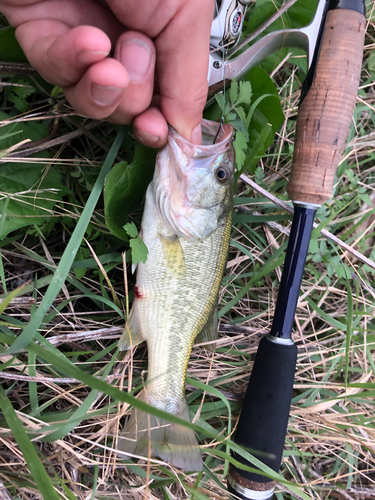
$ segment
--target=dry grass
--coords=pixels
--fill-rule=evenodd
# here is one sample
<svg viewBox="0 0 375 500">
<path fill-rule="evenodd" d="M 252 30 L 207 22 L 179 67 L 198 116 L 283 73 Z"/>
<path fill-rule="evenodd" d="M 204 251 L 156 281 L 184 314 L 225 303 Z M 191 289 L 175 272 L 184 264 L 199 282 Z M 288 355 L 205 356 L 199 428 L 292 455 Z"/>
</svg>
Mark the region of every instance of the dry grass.
<svg viewBox="0 0 375 500">
<path fill-rule="evenodd" d="M 251 216 L 251 222 L 234 222 L 231 249 L 221 295 L 221 308 L 237 297 L 234 305 L 221 317 L 216 352 L 213 356 L 200 345 L 194 346 L 188 370 L 187 394 L 194 421 L 215 430 L 218 438 L 201 440 L 206 468 L 204 474 L 186 474 L 156 459 L 142 460 L 135 465 L 118 458 L 115 453 L 116 436 L 131 407 L 63 373 L 28 349 L 0 356 L 2 386 L 34 444 L 55 487 L 65 499 L 144 499 L 227 498 L 224 475 L 227 465 L 214 451 L 226 451 L 221 439 L 228 435 L 229 418 L 228 405 L 232 412 L 232 432 L 236 422 L 259 340 L 270 329 L 282 267 L 278 252 L 283 253 L 291 218 L 270 198 L 286 199 L 285 188 L 290 169 L 298 98 L 297 71 L 289 66 L 274 74 L 283 103 L 286 120 L 272 147 L 260 161 L 263 176 L 258 172 L 254 180 L 270 194 L 265 198 L 240 180 L 237 190 L 239 213 Z M 299 351 L 292 406 L 282 471 L 283 477 L 299 486 L 309 499 L 375 499 L 375 427 L 374 423 L 375 357 L 375 279 L 373 269 L 363 263 L 362 256 L 374 262 L 375 188 L 375 83 L 366 63 L 374 47 L 374 25 L 369 22 L 362 85 L 353 124 L 354 133 L 339 170 L 339 180 L 334 199 L 319 214 L 322 222 L 335 213 L 327 227 L 328 231 L 349 245 L 345 251 L 335 244 L 322 245 L 325 236 L 316 235 L 319 250 L 310 256 L 302 284 L 293 336 Z M 147 360 L 146 348 L 141 346 L 120 357 L 115 348 L 124 322 L 112 304 L 112 291 L 84 243 L 87 272 L 79 281 L 86 289 L 79 289 L 73 281 L 66 282 L 39 330 L 42 336 L 80 368 L 127 392 L 142 384 Z M 1 244 L 1 284 L 9 291 L 27 281 L 22 300 L 14 298 L 1 317 L 2 332 L 20 333 L 40 303 L 64 249 L 71 227 L 63 223 L 50 231 L 45 240 L 34 231 Z M 47 144 L 33 145 L 38 150 L 52 146 L 53 158 L 38 160 L 75 172 L 100 165 L 103 152 L 110 145 L 111 133 L 106 125 L 89 122 L 76 129 L 74 138 L 65 131 Z M 21 451 L 4 418 L 0 415 L 0 497 L 27 500 L 42 498 Z M 104 271 L 123 308 L 126 301 L 122 248 L 105 228 L 102 204 L 92 216 L 92 224 L 99 236 L 91 241 L 93 251 L 110 256 L 103 261 Z M 80 194 L 56 206 L 50 217 L 79 219 L 86 197 Z M 222 400 L 197 388 L 194 379 L 213 386 L 222 393 Z M 351 273 L 347 278 L 336 275 L 337 255 Z M 276 492 L 277 499 L 298 498 L 280 484 Z M 269 221 L 254 222 L 254 216 L 269 214 Z M 89 293 L 109 299 L 106 303 L 96 302 Z M 237 298 L 251 278 L 252 284 L 241 298 Z M 106 251 L 99 250 L 101 236 L 106 240 Z M 60 119 L 70 114 L 69 108 L 63 107 Z M 272 264 L 265 276 L 260 274 L 266 264 Z M 129 274 L 129 293 L 135 279 Z M 85 405 L 84 414 L 73 417 Z M 20 154 L 12 151 L 14 162 Z M 368 198 L 360 200 L 359 194 L 367 194 Z M 96 145 L 90 145 L 94 133 Z"/>
</svg>

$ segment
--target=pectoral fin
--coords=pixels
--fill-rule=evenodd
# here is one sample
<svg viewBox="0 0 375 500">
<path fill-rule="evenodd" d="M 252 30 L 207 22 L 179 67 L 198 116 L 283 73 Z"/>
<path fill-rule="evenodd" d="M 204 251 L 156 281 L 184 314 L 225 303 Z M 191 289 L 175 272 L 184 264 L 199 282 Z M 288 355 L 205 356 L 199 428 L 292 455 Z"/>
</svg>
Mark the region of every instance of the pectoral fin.
<svg viewBox="0 0 375 500">
<path fill-rule="evenodd" d="M 218 300 L 217 300 L 209 316 L 205 325 L 201 331 L 197 336 L 194 343 L 200 343 L 211 342 L 217 340 L 218 328 Z M 208 351 L 214 352 L 216 347 L 214 343 L 210 343 L 205 346 L 205 349 L 210 350 Z"/>
<path fill-rule="evenodd" d="M 178 236 L 172 239 L 168 239 L 159 234 L 163 249 L 163 253 L 165 258 L 168 270 L 173 277 L 181 278 L 185 276 L 186 267 L 184 254 Z"/>
<path fill-rule="evenodd" d="M 121 351 L 130 349 L 130 348 L 134 347 L 143 341 L 144 339 L 141 332 L 141 328 L 137 310 L 136 304 L 135 302 L 129 315 L 128 321 L 126 322 L 121 338 L 120 338 L 118 346 Z"/>
</svg>

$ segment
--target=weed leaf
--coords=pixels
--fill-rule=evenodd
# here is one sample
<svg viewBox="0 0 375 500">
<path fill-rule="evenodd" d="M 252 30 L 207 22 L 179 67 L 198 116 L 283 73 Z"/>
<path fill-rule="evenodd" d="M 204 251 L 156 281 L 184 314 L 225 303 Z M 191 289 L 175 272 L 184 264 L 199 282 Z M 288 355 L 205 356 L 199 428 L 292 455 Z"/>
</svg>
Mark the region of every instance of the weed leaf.
<svg viewBox="0 0 375 500">
<path fill-rule="evenodd" d="M 152 179 L 155 163 L 156 151 L 140 144 L 136 142 L 133 160 L 129 165 L 127 162 L 121 162 L 115 165 L 107 177 L 105 185 L 105 213 L 106 223 L 110 231 L 119 238 L 124 240 L 128 239 L 126 232 L 123 227 L 127 221 L 129 211 L 141 200 L 145 193 L 148 185 Z"/>
</svg>

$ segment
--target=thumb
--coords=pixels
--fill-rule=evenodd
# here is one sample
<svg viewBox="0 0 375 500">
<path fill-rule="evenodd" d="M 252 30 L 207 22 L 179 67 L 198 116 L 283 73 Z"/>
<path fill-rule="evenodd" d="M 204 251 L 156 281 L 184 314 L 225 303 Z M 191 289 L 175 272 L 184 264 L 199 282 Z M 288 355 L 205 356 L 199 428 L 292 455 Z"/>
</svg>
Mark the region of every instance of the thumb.
<svg viewBox="0 0 375 500">
<path fill-rule="evenodd" d="M 214 8 L 214 0 L 188 0 L 172 19 L 155 41 L 157 53 L 157 70 L 159 85 L 161 110 L 166 119 L 177 131 L 185 139 L 196 143 L 201 141 L 200 132 L 200 124 L 207 97 L 208 85 L 207 78 L 209 58 L 209 48 L 210 34 Z"/>
</svg>

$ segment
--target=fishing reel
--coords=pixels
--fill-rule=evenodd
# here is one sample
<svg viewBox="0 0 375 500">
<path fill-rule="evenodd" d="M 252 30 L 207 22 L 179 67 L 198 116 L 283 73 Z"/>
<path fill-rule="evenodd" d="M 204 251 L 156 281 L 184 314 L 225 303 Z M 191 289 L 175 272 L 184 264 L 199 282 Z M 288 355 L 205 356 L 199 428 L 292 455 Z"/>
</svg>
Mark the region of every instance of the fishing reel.
<svg viewBox="0 0 375 500">
<path fill-rule="evenodd" d="M 211 28 L 210 47 L 208 78 L 209 86 L 211 86 L 211 80 L 219 81 L 223 79 L 223 69 L 224 61 L 238 43 L 242 32 L 243 22 L 248 5 L 255 0 L 219 0 L 215 2 L 215 10 L 214 17 Z M 210 97 L 222 88 L 222 83 L 217 87 L 212 87 L 209 93 Z"/>
<path fill-rule="evenodd" d="M 233 49 L 238 42 L 241 35 L 244 18 L 248 5 L 255 0 L 223 0 L 220 2 L 216 2 L 214 18 L 212 23 L 211 32 L 210 45 L 212 49 L 224 49 L 229 50 Z"/>
</svg>

